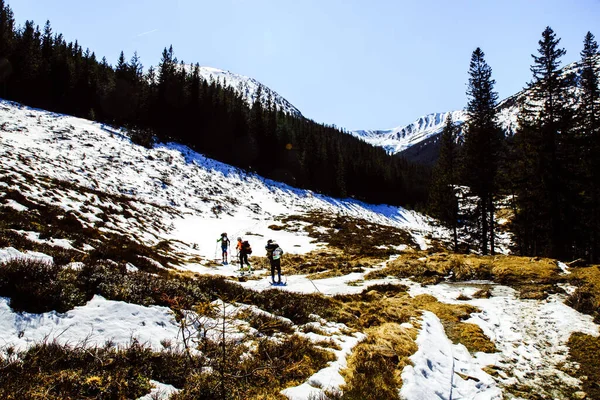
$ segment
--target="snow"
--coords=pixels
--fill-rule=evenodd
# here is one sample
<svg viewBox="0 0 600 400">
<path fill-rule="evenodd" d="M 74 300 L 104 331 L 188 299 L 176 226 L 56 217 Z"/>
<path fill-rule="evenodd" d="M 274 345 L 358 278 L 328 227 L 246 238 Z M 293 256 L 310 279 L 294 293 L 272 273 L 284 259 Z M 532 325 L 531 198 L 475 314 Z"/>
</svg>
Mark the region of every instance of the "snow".
<svg viewBox="0 0 600 400">
<path fill-rule="evenodd" d="M 456 300 L 460 294 L 471 297 L 480 287 L 482 282 L 465 282 L 458 284 L 445 283 L 429 286 L 422 286 L 407 280 L 402 281 L 410 287 L 409 293 L 413 296 L 421 294 L 429 294 L 435 296 L 441 302 L 452 304 L 469 304 L 481 309 L 464 322 L 477 324 L 496 346 L 499 352 L 493 355 L 488 355 L 488 363 L 500 368 L 501 372 L 499 380 L 503 385 L 519 384 L 534 389 L 548 384 L 556 386 L 561 385 L 574 391 L 581 385 L 578 380 L 569 376 L 561 370 L 561 365 L 568 364 L 567 356 L 568 352 L 567 342 L 572 332 L 580 332 L 594 336 L 600 335 L 598 324 L 594 324 L 591 316 L 582 314 L 564 304 L 564 295 L 557 294 L 549 296 L 546 300 L 519 300 L 514 289 L 501 285 L 492 285 L 492 297 L 486 299 Z"/>
<path fill-rule="evenodd" d="M 25 312 L 15 314 L 9 306 L 9 299 L 0 297 L 0 346 L 12 346 L 19 350 L 23 350 L 35 343 L 55 340 L 59 343 L 64 344 L 76 345 L 84 342 L 90 346 L 102 346 L 108 342 L 123 346 L 129 344 L 134 339 L 157 350 L 162 349 L 161 340 L 167 340 L 177 344 L 179 328 L 170 309 L 165 307 L 155 306 L 146 307 L 119 301 L 107 300 L 101 296 L 96 295 L 85 305 L 63 313 L 53 311 L 41 314 L 33 314 Z"/>
<path fill-rule="evenodd" d="M 334 336 L 335 342 L 341 346 L 341 350 L 334 350 L 337 359 L 331 363 L 325 368 L 312 375 L 307 381 L 295 387 L 284 389 L 281 393 L 291 400 L 308 400 L 318 398 L 323 395 L 328 391 L 336 391 L 346 382 L 339 372 L 347 366 L 346 358 L 351 352 L 353 347 L 366 337 L 365 335 L 358 333 L 353 336 Z"/>
<path fill-rule="evenodd" d="M 435 135 L 441 133 L 447 117 L 451 115 L 454 123 L 461 124 L 465 122 L 467 118 L 466 112 L 462 111 L 454 111 L 443 113 L 434 113 L 423 116 L 410 124 L 389 129 L 383 130 L 362 130 L 352 131 L 349 133 L 375 146 L 383 147 L 389 154 L 395 154 L 403 151 Z"/>
<path fill-rule="evenodd" d="M 25 206 L 11 199 L 9 199 L 6 203 L 7 206 L 14 209 L 19 212 L 28 210 L 29 209 Z"/>
<path fill-rule="evenodd" d="M 481 370 L 486 364 L 486 357 L 482 357 L 483 363 L 477 358 L 472 357 L 466 348 L 462 345 L 453 345 L 447 337 L 443 327 L 438 317 L 429 311 L 425 311 L 422 318 L 421 329 L 416 341 L 419 350 L 409 358 L 413 364 L 405 367 L 402 373 L 403 385 L 400 392 L 401 399 L 422 400 L 439 399 L 443 400 L 460 399 L 473 399 L 482 400 L 503 399 L 502 393 L 491 376 Z M 458 371 L 462 376 L 458 375 Z"/>
<path fill-rule="evenodd" d="M 375 146 L 383 147 L 389 154 L 396 154 L 425 141 L 441 133 L 447 117 L 451 114 L 454 124 L 462 125 L 468 121 L 468 115 L 463 109 L 449 112 L 439 112 L 422 116 L 408 125 L 402 125 L 391 129 L 377 130 L 356 130 L 349 133 Z M 528 97 L 528 90 L 523 90 L 497 103 L 497 121 L 508 136 L 514 135 L 518 127 L 519 104 L 525 100 L 531 103 Z M 562 68 L 563 76 L 569 73 L 578 72 L 579 65 L 576 61 Z M 462 128 L 458 136 L 464 135 Z"/>
<path fill-rule="evenodd" d="M 11 189 L 22 191 L 31 202 L 51 203 L 75 214 L 84 225 L 92 227 L 104 218 L 108 218 L 99 230 L 130 235 L 150 245 L 164 239 L 178 240 L 190 245 L 199 244 L 197 255 L 209 259 L 215 259 L 216 238 L 225 230 L 234 241 L 237 236 L 249 237 L 257 255 L 263 254 L 267 238 L 279 241 L 286 253 L 304 253 L 319 247 L 305 234 L 273 231 L 267 227 L 276 224 L 276 216 L 318 211 L 330 215 L 345 215 L 408 230 L 423 249 L 428 245 L 424 237 L 429 234 L 444 235 L 442 228 L 433 228 L 429 218 L 411 210 L 387 205 L 373 205 L 350 199 L 336 199 L 269 180 L 208 158 L 176 143 L 160 144 L 151 149 L 133 145 L 121 130 L 87 120 L 45 112 L 0 100 L 0 125 L 5 127 L 0 138 L 0 165 L 11 178 Z M 53 180 L 66 182 L 77 187 L 49 191 L 46 182 Z M 123 202 L 125 198 L 133 218 L 118 214 L 123 211 Z M 115 197 L 101 198 L 92 191 L 99 191 Z M 147 221 L 156 221 L 141 226 L 138 220 L 143 217 Z M 116 210 L 110 216 L 103 209 Z"/>
<path fill-rule="evenodd" d="M 150 379 L 150 383 L 154 386 L 150 393 L 144 396 L 137 399 L 138 400 L 165 400 L 169 399 L 172 394 L 179 392 L 180 391 L 171 385 L 165 384 Z"/>
<path fill-rule="evenodd" d="M 273 90 L 267 87 L 256 80 L 250 77 L 238 74 L 212 67 L 200 66 L 200 75 L 209 82 L 216 81 L 231 87 L 237 91 L 247 102 L 250 106 L 255 100 L 259 86 L 262 92 L 262 104 L 267 107 L 267 98 L 270 96 L 277 109 L 302 118 L 301 112 L 288 101 Z M 190 71 L 194 68 L 191 65 L 187 67 Z"/>
<path fill-rule="evenodd" d="M 30 251 L 23 253 L 11 247 L 6 248 L 0 248 L 0 263 L 12 260 L 19 259 L 25 259 L 23 258 L 33 259 L 45 262 L 52 263 L 53 259 L 52 257 L 42 253 Z"/>
</svg>

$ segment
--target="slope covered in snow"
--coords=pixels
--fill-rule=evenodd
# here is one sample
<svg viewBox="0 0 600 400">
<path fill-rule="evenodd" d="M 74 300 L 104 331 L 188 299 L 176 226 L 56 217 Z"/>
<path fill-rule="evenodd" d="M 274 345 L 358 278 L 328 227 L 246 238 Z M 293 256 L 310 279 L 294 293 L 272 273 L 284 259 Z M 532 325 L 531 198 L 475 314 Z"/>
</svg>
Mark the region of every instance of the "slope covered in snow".
<svg viewBox="0 0 600 400">
<path fill-rule="evenodd" d="M 301 112 L 287 100 L 280 95 L 275 91 L 264 85 L 255 79 L 250 77 L 211 67 L 200 66 L 200 75 L 209 82 L 214 81 L 234 88 L 250 105 L 255 101 L 259 87 L 262 93 L 261 96 L 263 105 L 267 106 L 267 99 L 270 97 L 273 104 L 281 111 L 298 117 L 302 117 Z"/>
<path fill-rule="evenodd" d="M 170 238 L 198 244 L 200 253 L 204 256 L 214 258 L 214 240 L 206 241 L 206 236 L 216 239 L 221 231 L 228 231 L 232 237 L 250 231 L 260 235 L 267 235 L 269 226 L 278 215 L 315 211 L 364 218 L 371 221 L 410 230 L 418 242 L 423 243 L 422 237 L 432 231 L 428 218 L 413 211 L 385 205 L 371 205 L 349 199 L 335 199 L 268 180 L 205 157 L 175 143 L 159 145 L 152 149 L 133 145 L 124 132 L 90 121 L 27 108 L 3 100 L 0 104 L 0 125 L 4 129 L 0 138 L 1 172 L 13 184 L 1 183 L 7 188 L 27 186 L 27 197 L 35 201 L 49 202 L 47 181 L 67 182 L 86 191 L 85 195 L 76 192 L 75 188 L 60 193 L 52 190 L 53 203 L 74 214 L 86 224 L 93 226 L 100 218 L 101 209 L 106 206 L 93 192 L 97 191 L 115 196 L 125 196 L 140 212 L 144 211 L 158 220 L 155 224 L 142 227 L 136 219 L 112 215 L 102 229 L 128 233 L 139 239 L 150 243 Z"/>
</svg>

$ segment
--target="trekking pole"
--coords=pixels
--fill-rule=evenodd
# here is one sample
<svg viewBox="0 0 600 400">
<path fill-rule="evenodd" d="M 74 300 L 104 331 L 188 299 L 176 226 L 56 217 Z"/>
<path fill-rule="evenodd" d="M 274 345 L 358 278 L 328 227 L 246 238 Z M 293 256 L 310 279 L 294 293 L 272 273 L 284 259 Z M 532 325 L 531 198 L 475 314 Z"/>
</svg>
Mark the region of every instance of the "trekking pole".
<svg viewBox="0 0 600 400">
<path fill-rule="evenodd" d="M 307 278 L 312 284 L 318 292 L 322 294 L 322 293 L 310 278 L 307 277 Z"/>
</svg>

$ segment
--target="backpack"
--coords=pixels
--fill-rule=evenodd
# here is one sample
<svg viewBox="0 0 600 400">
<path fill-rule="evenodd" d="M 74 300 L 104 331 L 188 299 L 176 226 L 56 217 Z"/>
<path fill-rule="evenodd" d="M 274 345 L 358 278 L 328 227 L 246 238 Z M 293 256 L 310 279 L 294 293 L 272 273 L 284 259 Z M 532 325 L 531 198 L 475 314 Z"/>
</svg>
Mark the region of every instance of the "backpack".
<svg viewBox="0 0 600 400">
<path fill-rule="evenodd" d="M 250 245 L 248 241 L 243 241 L 242 246 L 243 251 L 248 254 L 252 254 L 252 250 Z"/>
<path fill-rule="evenodd" d="M 275 260 L 279 259 L 283 253 L 283 250 L 279 247 L 277 247 L 277 248 L 273 250 L 272 257 Z"/>
</svg>

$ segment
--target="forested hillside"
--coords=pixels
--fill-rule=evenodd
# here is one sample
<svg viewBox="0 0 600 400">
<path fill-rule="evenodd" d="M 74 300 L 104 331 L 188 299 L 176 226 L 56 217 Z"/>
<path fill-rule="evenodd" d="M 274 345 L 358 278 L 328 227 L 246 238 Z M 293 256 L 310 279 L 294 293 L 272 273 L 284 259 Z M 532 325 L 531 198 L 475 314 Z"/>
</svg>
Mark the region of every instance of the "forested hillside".
<svg viewBox="0 0 600 400">
<path fill-rule="evenodd" d="M 414 165 L 389 155 L 382 149 L 371 146 L 335 128 L 278 111 L 269 96 L 264 107 L 259 94 L 251 107 L 234 88 L 221 82 L 203 79 L 198 63 L 192 67 L 176 58 L 172 46 L 165 48 L 159 66 L 144 69 L 137 52 L 128 59 L 122 53 L 114 66 L 77 42 L 67 42 L 61 34 L 53 32 L 49 20 L 42 29 L 32 21 L 26 21 L 22 27 L 18 25 L 10 7 L 0 0 L 0 76 L 2 97 L 32 106 L 91 119 L 129 128 L 136 142 L 150 146 L 153 140 L 179 142 L 218 160 L 300 187 L 339 197 L 351 196 L 371 202 L 415 206 L 426 202 L 429 168 Z"/>
</svg>

